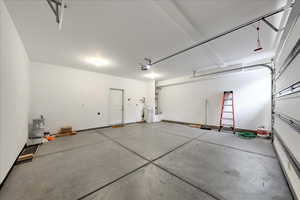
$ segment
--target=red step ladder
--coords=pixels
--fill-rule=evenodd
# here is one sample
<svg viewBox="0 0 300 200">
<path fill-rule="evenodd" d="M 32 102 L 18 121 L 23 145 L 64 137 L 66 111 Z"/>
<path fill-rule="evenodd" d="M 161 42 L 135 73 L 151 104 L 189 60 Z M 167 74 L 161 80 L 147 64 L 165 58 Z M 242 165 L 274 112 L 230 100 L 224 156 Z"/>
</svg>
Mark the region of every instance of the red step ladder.
<svg viewBox="0 0 300 200">
<path fill-rule="evenodd" d="M 224 91 L 222 99 L 222 106 L 220 119 L 219 130 L 218 129 L 219 133 L 223 128 L 231 129 L 234 134 L 235 132 L 235 123 L 234 110 L 234 106 L 233 91 Z"/>
</svg>

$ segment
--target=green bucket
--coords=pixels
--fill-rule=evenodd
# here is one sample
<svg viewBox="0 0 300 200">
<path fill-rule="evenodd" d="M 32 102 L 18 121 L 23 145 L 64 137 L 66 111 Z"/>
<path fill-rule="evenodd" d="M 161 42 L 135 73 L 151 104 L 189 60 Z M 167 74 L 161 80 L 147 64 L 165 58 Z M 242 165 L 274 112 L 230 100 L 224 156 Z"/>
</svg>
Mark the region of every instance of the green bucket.
<svg viewBox="0 0 300 200">
<path fill-rule="evenodd" d="M 237 134 L 240 138 L 247 139 L 252 139 L 257 137 L 257 135 L 255 133 L 251 132 L 237 132 Z"/>
</svg>

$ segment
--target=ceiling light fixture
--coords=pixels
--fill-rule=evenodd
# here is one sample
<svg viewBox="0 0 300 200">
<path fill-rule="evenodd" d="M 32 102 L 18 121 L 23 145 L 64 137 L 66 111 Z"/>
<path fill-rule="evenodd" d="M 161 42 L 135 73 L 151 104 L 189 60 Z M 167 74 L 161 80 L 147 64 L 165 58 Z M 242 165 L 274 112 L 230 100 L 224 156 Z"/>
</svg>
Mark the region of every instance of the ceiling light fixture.
<svg viewBox="0 0 300 200">
<path fill-rule="evenodd" d="M 139 64 L 140 66 L 142 71 L 146 71 L 150 69 L 152 65 L 152 63 L 151 59 L 145 58 L 143 59 L 147 62 L 146 65 L 141 63 Z"/>
<path fill-rule="evenodd" d="M 155 79 L 159 77 L 160 77 L 160 75 L 153 72 L 150 73 L 143 76 L 150 79 Z"/>
<path fill-rule="evenodd" d="M 110 61 L 109 60 L 98 57 L 88 57 L 90 58 L 86 58 L 86 62 L 93 65 L 98 66 L 96 67 L 106 66 L 110 64 Z"/>
</svg>

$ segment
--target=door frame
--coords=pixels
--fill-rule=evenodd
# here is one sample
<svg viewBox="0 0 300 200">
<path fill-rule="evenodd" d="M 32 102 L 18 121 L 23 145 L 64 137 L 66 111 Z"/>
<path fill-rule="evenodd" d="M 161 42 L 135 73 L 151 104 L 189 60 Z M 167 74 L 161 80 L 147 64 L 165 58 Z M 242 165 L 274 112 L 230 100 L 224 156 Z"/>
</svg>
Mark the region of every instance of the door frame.
<svg viewBox="0 0 300 200">
<path fill-rule="evenodd" d="M 109 118 L 108 119 L 109 123 L 107 124 L 112 125 L 119 125 L 121 124 L 111 124 L 111 113 L 110 108 L 111 104 L 110 99 L 111 96 L 109 95 L 112 93 L 109 93 L 113 90 L 117 91 L 121 91 L 122 93 L 122 118 L 121 125 L 123 125 L 124 123 L 124 118 L 125 108 L 124 103 L 125 91 L 124 89 L 114 88 L 109 88 L 108 100 L 109 104 L 108 103 L 109 107 L 108 110 L 109 114 Z"/>
</svg>

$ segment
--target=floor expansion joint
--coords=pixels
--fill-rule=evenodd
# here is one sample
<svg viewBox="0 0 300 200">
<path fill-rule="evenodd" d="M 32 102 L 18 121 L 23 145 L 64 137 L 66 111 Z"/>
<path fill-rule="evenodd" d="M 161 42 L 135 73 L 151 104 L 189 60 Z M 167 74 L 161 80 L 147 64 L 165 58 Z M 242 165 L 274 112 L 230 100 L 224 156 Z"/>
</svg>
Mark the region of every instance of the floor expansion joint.
<svg viewBox="0 0 300 200">
<path fill-rule="evenodd" d="M 220 146 L 226 148 L 234 149 L 235 150 L 248 153 L 253 154 L 255 154 L 260 156 L 267 157 L 273 159 L 277 159 L 276 156 L 273 156 L 261 153 L 251 151 L 245 150 L 238 148 L 226 145 L 224 145 L 216 143 L 203 140 L 199 139 L 196 140 L 198 141 L 209 144 Z"/>
<path fill-rule="evenodd" d="M 88 144 L 82 145 L 67 149 L 54 152 L 47 153 L 39 155 L 34 156 L 37 158 L 40 157 L 44 157 L 52 155 L 59 153 L 61 153 L 71 151 L 82 148 L 87 147 L 91 145 L 94 145 L 99 144 L 105 141 L 99 141 L 101 142 L 97 142 Z"/>
<path fill-rule="evenodd" d="M 135 169 L 125 174 L 114 180 L 109 182 L 102 186 L 88 193 L 77 199 L 78 200 L 82 200 L 87 197 L 95 193 L 96 192 L 100 191 L 101 189 L 105 188 L 114 183 L 124 178 L 145 167 L 150 164 L 151 164 L 151 162 L 147 162 L 149 163 L 146 163 Z"/>
<path fill-rule="evenodd" d="M 167 152 L 156 158 L 151 160 L 151 159 L 146 158 L 138 153 L 123 145 L 117 141 L 101 132 L 96 132 L 101 135 L 102 135 L 116 144 L 130 152 L 134 154 L 147 161 L 149 162 L 136 169 L 122 176 L 115 180 L 108 183 L 94 191 L 89 193 L 78 199 L 76 200 L 81 200 L 94 193 L 99 191 L 104 188 L 120 180 L 150 164 L 152 164 L 157 167 L 171 175 L 202 192 L 212 197 L 217 200 L 227 200 L 219 194 L 210 191 L 202 186 L 203 187 L 200 187 L 194 184 L 163 167 L 154 162 L 173 152 L 179 149 L 197 139 L 202 136 L 199 136 L 191 139 Z"/>
</svg>

